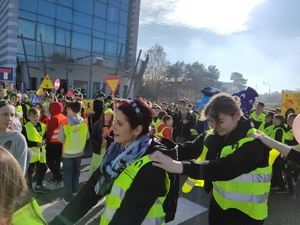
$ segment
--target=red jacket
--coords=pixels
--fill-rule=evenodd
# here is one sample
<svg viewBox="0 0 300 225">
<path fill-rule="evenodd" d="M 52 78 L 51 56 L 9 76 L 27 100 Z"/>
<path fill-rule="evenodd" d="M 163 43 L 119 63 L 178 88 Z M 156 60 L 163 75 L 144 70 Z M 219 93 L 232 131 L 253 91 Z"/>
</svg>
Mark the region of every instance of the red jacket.
<svg viewBox="0 0 300 225">
<path fill-rule="evenodd" d="M 162 137 L 166 138 L 170 140 L 173 140 L 173 128 L 170 126 L 165 125 L 167 124 L 162 124 L 158 126 L 157 131 L 160 132 L 162 131 Z"/>
<path fill-rule="evenodd" d="M 49 106 L 49 110 L 52 116 L 48 123 L 48 127 L 46 133 L 47 142 L 49 143 L 52 142 L 53 144 L 53 135 L 57 135 L 53 133 L 55 132 L 54 131 L 60 130 L 60 125 L 62 121 L 63 120 L 67 118 L 62 114 L 63 108 L 62 104 L 59 102 L 51 102 Z"/>
</svg>

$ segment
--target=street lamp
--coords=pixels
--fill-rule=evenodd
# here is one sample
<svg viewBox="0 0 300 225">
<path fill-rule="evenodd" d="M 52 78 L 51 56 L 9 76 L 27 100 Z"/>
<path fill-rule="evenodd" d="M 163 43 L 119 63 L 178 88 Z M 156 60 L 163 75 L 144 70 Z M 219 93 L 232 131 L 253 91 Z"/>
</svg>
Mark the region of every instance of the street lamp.
<svg viewBox="0 0 300 225">
<path fill-rule="evenodd" d="M 176 79 L 173 77 L 170 78 L 170 82 L 171 84 L 175 83 L 175 80 L 179 85 L 182 81 L 182 77 L 179 77 Z M 177 93 L 179 93 L 180 91 L 178 87 L 178 92 L 177 91 L 175 92 L 176 94 L 174 102 L 175 102 L 178 95 Z"/>
<path fill-rule="evenodd" d="M 265 84 L 269 86 L 269 104 L 270 102 L 271 104 L 270 99 L 271 85 L 269 83 L 265 82 L 262 83 Z"/>
</svg>

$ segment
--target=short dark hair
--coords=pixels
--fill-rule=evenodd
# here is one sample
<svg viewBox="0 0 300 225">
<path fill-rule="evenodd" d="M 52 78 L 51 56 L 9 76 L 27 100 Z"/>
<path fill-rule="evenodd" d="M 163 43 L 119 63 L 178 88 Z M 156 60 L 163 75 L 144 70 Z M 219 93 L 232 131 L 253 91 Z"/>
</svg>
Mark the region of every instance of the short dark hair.
<svg viewBox="0 0 300 225">
<path fill-rule="evenodd" d="M 160 112 L 159 110 L 158 117 L 158 118 L 162 120 L 162 119 L 166 114 L 167 116 L 167 112 L 163 110 L 161 110 Z"/>
<path fill-rule="evenodd" d="M 39 110 L 35 108 L 30 108 L 27 113 L 28 116 L 33 115 L 37 115 L 39 112 Z"/>
<path fill-rule="evenodd" d="M 68 107 L 75 113 L 79 113 L 81 109 L 81 104 L 78 102 L 70 102 L 67 107 Z"/>
<path fill-rule="evenodd" d="M 265 107 L 265 105 L 263 101 L 259 101 L 258 100 L 257 105 L 264 107 Z"/>
<path fill-rule="evenodd" d="M 166 123 L 166 122 L 170 120 L 171 118 L 172 120 L 172 116 L 168 115 L 165 115 L 162 119 L 165 125 Z"/>
</svg>

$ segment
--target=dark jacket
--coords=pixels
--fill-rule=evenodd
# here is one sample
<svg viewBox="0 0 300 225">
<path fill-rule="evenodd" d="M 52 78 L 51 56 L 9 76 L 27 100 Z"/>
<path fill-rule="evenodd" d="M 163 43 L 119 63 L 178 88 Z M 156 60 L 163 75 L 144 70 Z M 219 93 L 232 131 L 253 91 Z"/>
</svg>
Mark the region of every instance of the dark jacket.
<svg viewBox="0 0 300 225">
<path fill-rule="evenodd" d="M 93 127 L 90 138 L 91 140 L 93 151 L 94 153 L 99 154 L 100 154 L 101 146 L 103 141 L 102 134 L 103 130 L 99 125 L 100 121 L 97 121 Z M 107 140 L 107 145 L 106 149 L 108 149 L 108 148 L 114 140 L 113 137 L 113 133 L 111 130 L 105 139 Z"/>
<path fill-rule="evenodd" d="M 197 154 L 200 155 L 204 144 L 209 149 L 206 156 L 206 161 L 198 163 L 194 160 L 187 162 L 183 162 L 183 173 L 194 179 L 205 179 L 205 184 L 204 188 L 207 193 L 212 189 L 212 181 L 225 181 L 230 180 L 245 173 L 249 173 L 259 167 L 264 167 L 268 166 L 269 153 L 270 149 L 257 139 L 245 143 L 239 147 L 231 154 L 223 158 L 219 158 L 222 148 L 225 146 L 232 145 L 236 145 L 238 141 L 246 136 L 247 132 L 252 127 L 251 118 L 245 119 L 247 118 L 242 117 L 238 124 L 237 128 L 230 133 L 226 140 L 224 136 L 221 136 L 216 133 L 209 136 L 204 140 L 206 132 L 199 136 L 192 142 L 188 142 L 178 145 L 179 160 L 187 159 L 193 155 Z M 225 212 L 217 204 L 211 204 L 210 211 L 210 215 L 215 216 L 213 212 Z M 243 217 L 246 214 L 234 209 L 225 210 L 239 218 Z M 220 221 L 224 220 L 219 224 L 223 224 L 225 218 L 219 217 Z M 212 203 L 214 203 L 214 200 L 212 196 Z"/>
<path fill-rule="evenodd" d="M 140 225 L 146 216 L 149 210 L 157 198 L 166 195 L 165 178 L 165 171 L 152 165 L 152 163 L 148 163 L 140 169 L 126 193 L 120 206 L 116 212 L 109 225 L 122 225 L 126 224 L 135 225 Z M 94 188 L 100 177 L 102 175 L 100 169 L 97 169 L 92 175 L 88 182 L 87 182 L 75 197 L 54 220 L 48 224 L 51 225 L 74 224 L 86 214 L 103 196 L 95 195 Z M 165 146 L 155 140 L 154 139 L 145 154 L 146 155 L 158 150 L 165 152 L 168 150 Z M 173 202 L 169 202 L 165 207 L 172 207 L 176 209 L 176 204 Z M 175 147 L 172 152 L 170 150 L 171 155 L 176 159 L 177 151 Z M 171 183 L 172 187 L 178 187 L 178 179 L 175 183 Z M 178 188 L 177 189 L 177 197 L 178 195 Z M 168 143 L 173 143 L 171 142 L 165 141 Z"/>
<path fill-rule="evenodd" d="M 187 117 L 188 123 L 184 124 L 183 123 L 182 115 L 180 111 L 177 111 L 173 116 L 173 124 L 174 132 L 173 130 L 174 136 L 174 137 L 181 136 L 187 138 L 191 138 L 191 134 L 190 129 L 192 129 L 194 127 L 195 121 L 194 117 L 191 113 L 187 111 Z"/>
</svg>

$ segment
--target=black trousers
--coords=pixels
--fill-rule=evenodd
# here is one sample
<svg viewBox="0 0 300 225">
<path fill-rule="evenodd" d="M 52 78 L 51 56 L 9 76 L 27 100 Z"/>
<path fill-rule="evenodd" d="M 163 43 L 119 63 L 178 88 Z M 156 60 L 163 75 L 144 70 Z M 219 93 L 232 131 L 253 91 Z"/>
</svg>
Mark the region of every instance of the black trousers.
<svg viewBox="0 0 300 225">
<path fill-rule="evenodd" d="M 62 179 L 62 175 L 60 169 L 61 169 L 60 165 L 62 153 L 62 147 L 63 147 L 62 143 L 48 143 L 46 147 L 46 160 L 48 168 L 49 168 L 53 175 L 53 179 L 57 181 L 61 180 Z"/>
<path fill-rule="evenodd" d="M 30 163 L 27 172 L 27 180 L 29 188 L 32 188 L 32 176 L 34 172 L 35 169 L 36 171 L 36 178 L 37 180 L 36 185 L 38 186 L 42 186 L 42 181 L 43 183 L 44 176 L 47 170 L 47 168 L 46 163 L 34 162 L 36 163 Z"/>
</svg>

